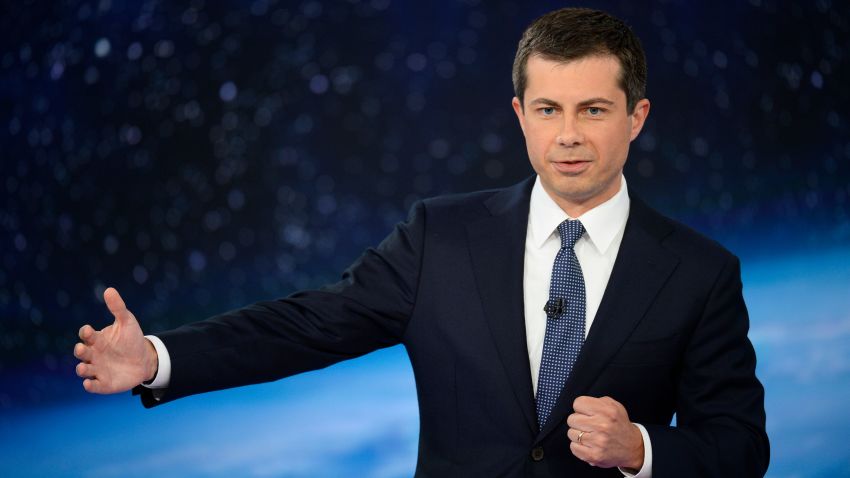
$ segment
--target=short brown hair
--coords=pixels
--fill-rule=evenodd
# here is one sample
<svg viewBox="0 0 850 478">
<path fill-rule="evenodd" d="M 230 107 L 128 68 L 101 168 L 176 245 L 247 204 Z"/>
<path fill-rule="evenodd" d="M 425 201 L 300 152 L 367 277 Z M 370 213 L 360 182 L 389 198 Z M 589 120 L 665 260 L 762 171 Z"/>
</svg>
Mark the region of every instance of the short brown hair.
<svg viewBox="0 0 850 478">
<path fill-rule="evenodd" d="M 632 112 L 637 102 L 645 96 L 647 70 L 645 54 L 638 38 L 624 22 L 602 11 L 584 8 L 563 8 L 546 14 L 535 20 L 525 31 L 519 43 L 513 66 L 512 76 L 515 95 L 522 106 L 527 85 L 527 61 L 533 54 L 548 60 L 566 62 L 590 56 L 601 55 L 613 55 L 619 60 L 621 67 L 619 85 L 626 95 L 628 112 Z"/>
</svg>

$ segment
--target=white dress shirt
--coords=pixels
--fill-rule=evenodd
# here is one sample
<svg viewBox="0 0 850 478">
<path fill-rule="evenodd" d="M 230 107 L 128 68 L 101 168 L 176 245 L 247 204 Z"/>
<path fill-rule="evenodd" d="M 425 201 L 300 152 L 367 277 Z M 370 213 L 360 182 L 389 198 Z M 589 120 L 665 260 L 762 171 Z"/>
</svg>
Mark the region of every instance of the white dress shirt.
<svg viewBox="0 0 850 478">
<path fill-rule="evenodd" d="M 579 219 L 586 231 L 575 244 L 574 251 L 581 266 L 586 292 L 585 338 L 589 332 L 603 296 L 619 250 L 629 212 L 630 203 L 625 178 L 621 176 L 620 189 L 611 199 L 575 218 L 568 216 L 545 191 L 538 176 L 531 192 L 525 250 L 523 286 L 526 335 L 532 385 L 536 396 L 547 318 L 543 307 L 548 300 L 552 268 L 561 243 L 556 227 L 566 219 Z M 651 446 L 648 434 L 642 425 L 636 424 L 642 435 L 645 449 L 643 466 L 637 476 L 620 469 L 626 477 L 651 478 Z"/>
<path fill-rule="evenodd" d="M 542 307 L 548 299 L 552 267 L 561 243 L 556 227 L 566 219 L 580 219 L 586 230 L 573 247 L 581 266 L 586 288 L 586 307 L 585 338 L 590 329 L 606 287 L 622 240 L 630 204 L 625 178 L 621 176 L 621 186 L 615 196 L 577 218 L 570 218 L 543 189 L 538 176 L 532 189 L 525 249 L 524 273 L 523 277 L 526 336 L 533 390 L 536 394 L 547 317 Z M 170 355 L 159 337 L 145 336 L 153 343 L 158 355 L 158 372 L 151 382 L 143 385 L 154 390 L 155 399 L 169 386 L 171 371 Z M 643 466 L 637 476 L 620 469 L 626 477 L 651 478 L 651 446 L 648 434 L 642 425 L 636 424 L 642 434 L 645 450 Z"/>
</svg>

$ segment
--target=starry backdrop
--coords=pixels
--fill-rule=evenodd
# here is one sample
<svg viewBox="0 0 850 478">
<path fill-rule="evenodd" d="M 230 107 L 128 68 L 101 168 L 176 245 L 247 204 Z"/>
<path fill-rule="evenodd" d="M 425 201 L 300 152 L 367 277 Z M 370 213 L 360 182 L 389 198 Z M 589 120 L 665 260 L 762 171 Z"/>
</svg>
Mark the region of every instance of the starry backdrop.
<svg viewBox="0 0 850 478">
<path fill-rule="evenodd" d="M 356 469 L 366 476 L 410 476 L 415 462 L 417 420 L 412 378 L 403 350 L 396 349 L 283 382 L 191 399 L 147 412 L 129 397 L 86 397 L 73 373 L 76 330 L 86 322 L 100 328 L 111 321 L 100 296 L 107 286 L 116 286 L 147 332 L 162 330 L 246 304 L 330 282 L 367 247 L 380 241 L 420 197 L 510 185 L 532 174 L 512 109 L 510 72 L 517 41 L 528 22 L 562 3 L 502 1 L 261 1 L 115 2 L 103 1 L 10 2 L 0 18 L 0 440 L 0 461 L 18 464 L 11 476 L 124 476 L 154 471 L 178 476 L 227 475 L 237 469 L 252 475 L 331 476 Z M 587 1 L 626 20 L 642 40 L 648 56 L 651 113 L 641 136 L 633 143 L 626 174 L 631 189 L 655 207 L 719 240 L 741 257 L 760 374 L 767 388 L 769 428 L 775 453 L 769 476 L 850 476 L 850 453 L 835 440 L 850 430 L 850 272 L 850 65 L 850 6 L 843 2 L 737 1 Z M 63 461 L 60 451 L 81 417 L 107 416 L 132 441 L 119 444 L 105 426 L 91 439 L 117 460 L 95 469 L 85 455 Z M 348 439 L 364 446 L 338 446 L 331 461 L 307 445 L 312 437 L 324 446 L 340 432 L 332 418 L 304 433 L 302 415 L 322 404 L 346 413 Z M 199 464 L 198 458 L 228 445 L 221 414 L 238 408 L 242 449 Z M 151 422 L 164 431 L 158 446 L 141 435 Z M 339 382 L 351 393 L 344 404 L 327 397 Z M 807 432 L 803 445 L 786 442 L 787 435 Z M 132 472 L 117 464 L 134 456 Z"/>
</svg>

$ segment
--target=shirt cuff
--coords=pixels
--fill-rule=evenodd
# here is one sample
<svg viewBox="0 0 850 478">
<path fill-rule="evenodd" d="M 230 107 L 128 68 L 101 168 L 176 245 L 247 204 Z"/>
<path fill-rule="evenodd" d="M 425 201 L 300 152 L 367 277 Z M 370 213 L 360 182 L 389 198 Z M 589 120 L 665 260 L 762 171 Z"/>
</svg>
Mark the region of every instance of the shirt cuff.
<svg viewBox="0 0 850 478">
<path fill-rule="evenodd" d="M 651 478 L 652 472 L 652 449 L 649 435 L 645 427 L 637 423 L 633 423 L 639 430 L 642 436 L 644 448 L 644 457 L 643 464 L 640 470 L 635 474 L 622 468 L 618 468 L 623 475 L 628 478 Z"/>
<path fill-rule="evenodd" d="M 158 358 L 158 370 L 153 380 L 149 383 L 143 383 L 142 385 L 147 388 L 154 389 L 163 389 L 168 387 L 170 383 L 171 367 L 170 356 L 167 349 L 162 341 L 157 337 L 152 335 L 148 335 L 144 337 L 151 342 L 157 352 Z"/>
</svg>

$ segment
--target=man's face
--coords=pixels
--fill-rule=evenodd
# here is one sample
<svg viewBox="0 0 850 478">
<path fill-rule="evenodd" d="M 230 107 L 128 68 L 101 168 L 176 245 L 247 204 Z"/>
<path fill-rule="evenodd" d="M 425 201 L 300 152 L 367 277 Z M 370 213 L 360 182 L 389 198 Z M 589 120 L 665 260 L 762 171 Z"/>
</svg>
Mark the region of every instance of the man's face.
<svg viewBox="0 0 850 478">
<path fill-rule="evenodd" d="M 577 217 L 614 196 L 619 190 L 621 172 L 626 161 L 630 142 L 639 134 L 649 111 L 649 100 L 641 99 L 631 112 L 627 111 L 626 96 L 618 84 L 621 66 L 615 56 L 591 56 L 565 63 L 547 60 L 533 54 L 527 61 L 527 84 L 523 108 L 515 96 L 512 102 L 525 138 L 530 161 L 547 193 L 570 217 Z"/>
</svg>

